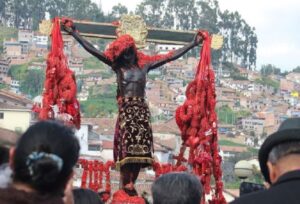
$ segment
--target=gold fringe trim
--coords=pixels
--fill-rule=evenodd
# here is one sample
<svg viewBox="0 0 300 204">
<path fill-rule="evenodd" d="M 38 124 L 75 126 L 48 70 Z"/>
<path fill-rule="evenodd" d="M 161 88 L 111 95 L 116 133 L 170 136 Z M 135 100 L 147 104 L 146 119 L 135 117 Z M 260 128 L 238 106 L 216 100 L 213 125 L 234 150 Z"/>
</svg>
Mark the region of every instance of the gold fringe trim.
<svg viewBox="0 0 300 204">
<path fill-rule="evenodd" d="M 122 160 L 117 162 L 116 165 L 116 169 L 119 170 L 120 170 L 121 166 L 123 166 L 125 164 L 132 163 L 136 163 L 147 164 L 152 165 L 154 161 L 154 159 L 153 158 L 141 157 L 127 157 Z"/>
</svg>

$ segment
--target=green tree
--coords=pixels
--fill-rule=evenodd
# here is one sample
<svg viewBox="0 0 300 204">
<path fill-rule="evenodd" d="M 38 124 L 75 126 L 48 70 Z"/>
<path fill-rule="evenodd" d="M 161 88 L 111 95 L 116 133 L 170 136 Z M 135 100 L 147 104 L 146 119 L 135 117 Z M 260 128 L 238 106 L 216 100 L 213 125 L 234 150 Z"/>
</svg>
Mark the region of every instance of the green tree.
<svg viewBox="0 0 300 204">
<path fill-rule="evenodd" d="M 221 33 L 224 37 L 224 41 L 222 55 L 222 62 L 227 61 L 241 64 L 247 68 L 252 69 L 256 64 L 256 55 L 257 41 L 257 37 L 255 33 L 255 28 L 251 28 L 241 16 L 237 11 L 233 13 L 227 10 L 223 12 L 219 12 L 220 20 L 218 24 Z"/>
<path fill-rule="evenodd" d="M 275 66 L 271 64 L 266 64 L 268 65 L 262 65 L 261 69 L 260 71 L 261 75 L 265 77 L 270 75 L 273 74 L 277 75 L 280 74 L 280 68 L 278 68 Z"/>
<path fill-rule="evenodd" d="M 45 72 L 41 70 L 28 70 L 27 74 L 26 72 L 24 79 L 23 77 L 20 84 L 21 85 L 20 88 L 21 92 L 22 92 L 28 95 L 32 98 L 33 98 L 38 95 L 41 95 L 43 87 L 44 81 Z"/>
<path fill-rule="evenodd" d="M 28 64 L 23 64 L 21 65 L 12 65 L 8 72 L 8 76 L 12 77 L 15 80 L 19 80 L 19 81 L 23 79 L 23 77 L 24 79 L 27 73 L 27 70 Z"/>
<path fill-rule="evenodd" d="M 291 71 L 293 72 L 300 73 L 300 66 L 298 66 Z"/>
<path fill-rule="evenodd" d="M 234 124 L 236 120 L 236 117 L 234 112 L 231 108 L 226 105 L 227 106 L 223 106 L 219 108 L 218 107 L 216 111 L 217 113 L 219 122 L 222 124 Z"/>
<path fill-rule="evenodd" d="M 148 26 L 160 27 L 161 25 L 161 21 L 164 11 L 166 8 L 166 0 L 145 0 L 138 5 L 137 6 L 135 13 L 138 15 L 142 16 L 143 20 L 144 19 Z"/>
<path fill-rule="evenodd" d="M 6 18 L 5 15 L 6 1 L 4 0 L 0 0 L 0 25 L 2 22 L 3 24 Z"/>
<path fill-rule="evenodd" d="M 29 10 L 26 22 L 26 27 L 29 29 L 37 30 L 40 22 L 42 20 L 45 18 L 46 7 L 46 0 L 28 0 L 28 8 Z"/>
<path fill-rule="evenodd" d="M 267 86 L 272 87 L 275 89 L 275 92 L 279 89 L 280 83 L 279 81 L 273 80 L 271 78 L 267 77 L 263 77 L 259 79 L 255 79 L 255 81 L 253 82 Z"/>
<path fill-rule="evenodd" d="M 67 16 L 75 19 L 82 20 L 102 21 L 106 20 L 105 19 L 102 9 L 98 7 L 95 3 L 91 2 L 91 0 L 47 0 L 46 3 L 46 11 L 50 13 L 51 18 L 55 17 L 56 16 Z"/>
<path fill-rule="evenodd" d="M 112 7 L 112 9 L 111 13 L 109 13 L 107 18 L 108 18 L 109 21 L 113 21 L 117 20 L 124 14 L 128 14 L 128 10 L 127 7 L 119 3 L 118 4 Z"/>
</svg>

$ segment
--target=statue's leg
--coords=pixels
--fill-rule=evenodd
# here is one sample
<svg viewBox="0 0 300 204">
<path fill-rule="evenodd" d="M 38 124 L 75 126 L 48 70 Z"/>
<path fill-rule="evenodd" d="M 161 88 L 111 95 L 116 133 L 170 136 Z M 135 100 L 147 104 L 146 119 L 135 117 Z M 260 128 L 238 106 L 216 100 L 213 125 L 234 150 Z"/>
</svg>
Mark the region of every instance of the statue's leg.
<svg viewBox="0 0 300 204">
<path fill-rule="evenodd" d="M 140 164 L 130 163 L 128 164 L 126 164 L 121 167 L 121 176 L 122 188 L 126 190 L 126 192 L 130 195 L 137 195 L 137 193 L 134 187 L 135 181 L 137 180 L 140 170 L 141 169 Z"/>
</svg>

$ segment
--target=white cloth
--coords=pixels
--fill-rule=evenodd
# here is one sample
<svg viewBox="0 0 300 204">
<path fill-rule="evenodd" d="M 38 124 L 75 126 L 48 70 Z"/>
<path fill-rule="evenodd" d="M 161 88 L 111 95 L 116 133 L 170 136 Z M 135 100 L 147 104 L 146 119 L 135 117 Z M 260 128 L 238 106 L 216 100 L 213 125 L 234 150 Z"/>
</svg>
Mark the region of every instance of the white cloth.
<svg viewBox="0 0 300 204">
<path fill-rule="evenodd" d="M 12 179 L 11 180 L 12 171 L 8 164 L 4 164 L 0 166 L 0 188 L 5 188 L 11 183 Z"/>
</svg>

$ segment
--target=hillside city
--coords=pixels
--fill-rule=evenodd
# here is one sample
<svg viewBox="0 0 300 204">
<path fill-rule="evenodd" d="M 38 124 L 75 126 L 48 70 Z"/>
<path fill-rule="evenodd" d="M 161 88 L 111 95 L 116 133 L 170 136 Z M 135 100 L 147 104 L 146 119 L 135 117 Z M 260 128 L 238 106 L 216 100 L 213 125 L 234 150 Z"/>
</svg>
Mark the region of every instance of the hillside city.
<svg viewBox="0 0 300 204">
<path fill-rule="evenodd" d="M 233 63 L 229 66 L 221 63 L 214 66 L 216 77 L 217 106 L 220 153 L 223 158 L 224 181 L 227 189 L 238 188 L 238 180 L 232 174 L 235 163 L 242 159 L 248 159 L 257 163 L 257 153 L 258 149 L 266 137 L 277 129 L 279 124 L 287 118 L 300 116 L 299 92 L 300 88 L 300 73 L 296 70 L 283 74 L 271 65 L 267 65 L 261 70 L 251 70 Z M 36 31 L 24 30 L 15 30 L 15 34 L 3 40 L 2 50 L 0 62 L 0 138 L 2 143 L 13 144 L 21 133 L 37 120 L 37 114 L 32 111 L 34 106 L 41 103 L 44 75 L 48 50 L 50 46 L 50 39 Z M 78 92 L 77 97 L 81 104 L 82 120 L 81 128 L 76 132 L 81 144 L 81 156 L 90 159 L 113 160 L 113 142 L 114 130 L 117 113 L 117 106 L 115 101 L 116 89 L 116 79 L 112 70 L 87 53 L 72 37 L 64 35 L 64 51 L 68 58 L 69 67 L 76 75 Z M 181 144 L 180 133 L 174 118 L 175 109 L 185 101 L 185 89 L 189 82 L 193 79 L 198 60 L 190 55 L 182 58 L 150 72 L 146 90 L 146 95 L 151 112 L 154 137 L 155 158 L 162 163 L 172 162 L 172 156 L 178 153 Z M 181 46 L 158 44 L 144 48 L 146 53 L 165 53 L 169 50 L 177 49 Z M 91 39 L 96 47 L 100 49 L 105 49 L 106 41 Z M 253 180 L 259 179 L 254 176 Z"/>
</svg>

